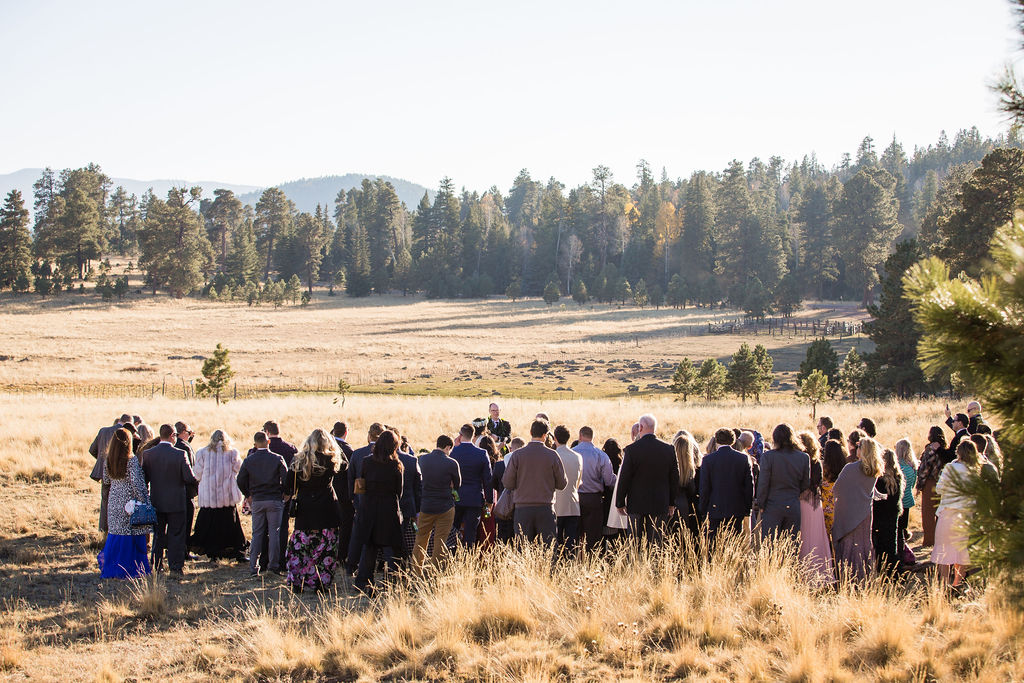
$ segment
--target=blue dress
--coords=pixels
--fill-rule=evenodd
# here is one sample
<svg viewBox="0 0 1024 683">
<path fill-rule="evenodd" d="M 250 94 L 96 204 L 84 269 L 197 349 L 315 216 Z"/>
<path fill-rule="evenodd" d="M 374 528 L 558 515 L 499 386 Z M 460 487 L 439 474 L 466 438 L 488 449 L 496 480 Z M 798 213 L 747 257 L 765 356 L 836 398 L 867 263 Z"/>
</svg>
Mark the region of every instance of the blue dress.
<svg viewBox="0 0 1024 683">
<path fill-rule="evenodd" d="M 108 533 L 103 550 L 97 556 L 102 578 L 133 578 L 150 574 L 151 570 L 148 554 L 148 541 L 149 527 L 133 528 L 130 523 L 130 516 L 125 510 L 126 503 L 131 500 L 150 502 L 142 470 L 137 457 L 131 457 L 128 462 L 127 476 L 119 480 L 110 478 L 104 461 L 103 483 L 111 485 L 108 500 Z"/>
</svg>

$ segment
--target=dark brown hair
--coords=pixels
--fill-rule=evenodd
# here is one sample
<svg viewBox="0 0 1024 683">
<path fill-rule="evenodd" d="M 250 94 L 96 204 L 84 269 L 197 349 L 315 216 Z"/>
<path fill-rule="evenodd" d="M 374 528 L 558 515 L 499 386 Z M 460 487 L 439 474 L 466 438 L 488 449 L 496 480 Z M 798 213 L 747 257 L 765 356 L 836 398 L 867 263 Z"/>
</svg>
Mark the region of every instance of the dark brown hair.
<svg viewBox="0 0 1024 683">
<path fill-rule="evenodd" d="M 123 480 L 127 475 L 127 468 L 128 460 L 132 454 L 132 438 L 130 432 L 123 428 L 119 428 L 115 432 L 109 445 L 106 460 L 107 473 L 110 478 L 116 480 Z"/>
</svg>

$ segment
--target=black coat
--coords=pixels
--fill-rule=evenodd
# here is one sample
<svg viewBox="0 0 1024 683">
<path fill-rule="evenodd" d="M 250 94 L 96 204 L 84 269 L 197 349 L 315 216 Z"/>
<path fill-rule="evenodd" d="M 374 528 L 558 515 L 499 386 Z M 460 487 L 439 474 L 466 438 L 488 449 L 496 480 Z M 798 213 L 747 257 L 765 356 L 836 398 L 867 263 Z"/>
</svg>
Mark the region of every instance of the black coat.
<svg viewBox="0 0 1024 683">
<path fill-rule="evenodd" d="M 679 494 L 679 471 L 674 449 L 671 445 L 658 439 L 652 434 L 647 434 L 625 448 L 619 476 L 616 507 L 625 507 L 630 515 L 665 515 Z"/>
<path fill-rule="evenodd" d="M 166 442 L 162 442 L 144 452 L 141 459 L 145 478 L 150 488 L 150 496 L 152 504 L 157 511 L 163 513 L 185 512 L 187 508 L 187 492 L 199 486 L 188 460 L 186 451 L 177 448 Z"/>
<path fill-rule="evenodd" d="M 700 467 L 695 470 L 693 479 L 685 485 L 680 485 L 679 492 L 675 499 L 676 515 L 684 526 L 696 535 L 699 528 L 699 483 Z"/>
<path fill-rule="evenodd" d="M 403 489 L 403 473 L 399 468 L 399 463 L 395 461 L 380 462 L 372 457 L 365 457 L 361 463 L 361 473 L 366 485 L 366 493 L 360 496 L 356 542 L 361 547 L 367 544 L 391 547 L 396 555 L 401 553 L 403 547 L 399 503 Z"/>
<path fill-rule="evenodd" d="M 324 468 L 318 472 L 315 467 L 309 480 L 303 480 L 295 470 L 289 469 L 285 491 L 285 495 L 292 495 L 293 491 L 297 491 L 298 513 L 295 518 L 295 529 L 305 531 L 338 528 L 340 524 L 339 506 L 333 485 L 333 481 L 337 471 L 334 461 L 318 455 L 318 464 Z"/>
<path fill-rule="evenodd" d="M 701 515 L 713 520 L 747 516 L 751 512 L 754 490 L 754 476 L 751 460 L 747 455 L 728 446 L 720 446 L 718 450 L 704 457 L 700 470 L 699 503 Z"/>
</svg>

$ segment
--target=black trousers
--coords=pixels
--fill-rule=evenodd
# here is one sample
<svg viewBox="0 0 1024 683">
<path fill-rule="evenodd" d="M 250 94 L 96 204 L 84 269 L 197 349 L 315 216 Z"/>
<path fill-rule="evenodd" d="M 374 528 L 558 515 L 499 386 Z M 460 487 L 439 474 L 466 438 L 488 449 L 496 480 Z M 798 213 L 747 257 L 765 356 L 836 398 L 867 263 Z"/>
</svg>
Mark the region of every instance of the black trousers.
<svg viewBox="0 0 1024 683">
<path fill-rule="evenodd" d="M 182 570 L 184 566 L 188 528 L 188 516 L 186 511 L 167 513 L 157 512 L 157 522 L 155 531 L 154 550 L 155 561 L 160 566 L 165 550 L 169 569 L 174 570 Z"/>
<path fill-rule="evenodd" d="M 601 545 L 607 514 L 605 510 L 603 493 L 579 493 L 581 535 L 585 540 L 587 550 L 593 550 Z"/>
<path fill-rule="evenodd" d="M 709 546 L 713 544 L 719 532 L 726 532 L 730 530 L 737 535 L 742 533 L 744 516 L 733 516 L 719 519 L 709 518 Z"/>
</svg>

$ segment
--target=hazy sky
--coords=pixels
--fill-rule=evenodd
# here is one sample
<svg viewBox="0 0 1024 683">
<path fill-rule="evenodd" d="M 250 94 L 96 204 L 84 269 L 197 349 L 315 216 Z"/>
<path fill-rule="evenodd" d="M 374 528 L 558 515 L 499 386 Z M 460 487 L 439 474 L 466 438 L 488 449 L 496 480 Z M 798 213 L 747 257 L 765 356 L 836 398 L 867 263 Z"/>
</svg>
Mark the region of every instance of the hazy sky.
<svg viewBox="0 0 1024 683">
<path fill-rule="evenodd" d="M 109 175 L 142 179 L 177 178 L 268 185 L 302 177 L 352 172 L 394 175 L 432 187 L 447 174 L 457 187 L 506 189 L 525 166 L 535 178 L 556 177 L 570 186 L 588 181 L 594 165 L 608 164 L 618 180 L 631 184 L 639 158 L 676 178 L 698 169 L 721 170 L 731 160 L 780 155 L 790 161 L 814 150 L 828 167 L 870 134 L 881 150 L 895 134 L 908 150 L 936 142 L 939 132 L 977 125 L 984 136 L 1006 129 L 988 86 L 1006 62 L 1020 58 L 1008 0 L 739 1 L 517 2 L 60 2 L 0 0 L 0 62 L 4 71 L 0 118 L 0 173 L 36 166 L 69 167 L 97 161 Z"/>
</svg>

